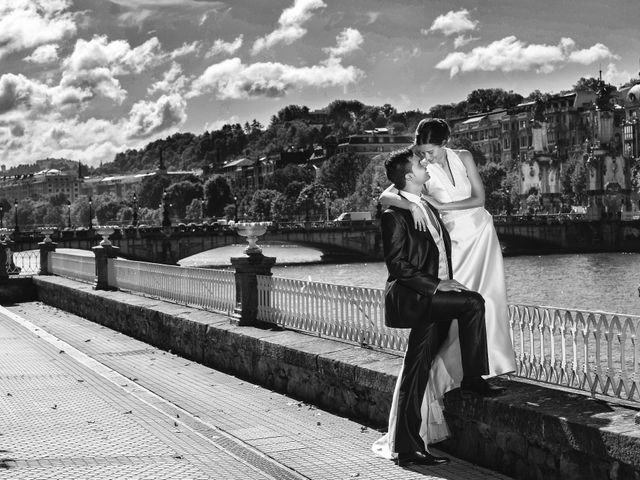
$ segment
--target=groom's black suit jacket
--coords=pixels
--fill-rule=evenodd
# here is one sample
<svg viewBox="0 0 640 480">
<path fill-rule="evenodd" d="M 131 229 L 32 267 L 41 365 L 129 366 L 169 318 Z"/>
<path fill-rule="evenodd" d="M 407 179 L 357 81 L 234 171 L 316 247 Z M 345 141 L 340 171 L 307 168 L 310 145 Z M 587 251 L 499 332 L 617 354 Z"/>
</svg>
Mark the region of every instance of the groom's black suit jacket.
<svg viewBox="0 0 640 480">
<path fill-rule="evenodd" d="M 385 290 L 385 322 L 387 326 L 395 328 L 411 328 L 420 323 L 429 321 L 431 301 L 438 285 L 439 250 L 430 232 L 422 232 L 416 229 L 411 211 L 390 206 L 381 216 L 381 225 L 384 256 L 389 274 Z M 451 279 L 451 245 L 450 238 L 435 209 L 428 205 L 439 223 L 446 250 L 447 260 Z"/>
</svg>

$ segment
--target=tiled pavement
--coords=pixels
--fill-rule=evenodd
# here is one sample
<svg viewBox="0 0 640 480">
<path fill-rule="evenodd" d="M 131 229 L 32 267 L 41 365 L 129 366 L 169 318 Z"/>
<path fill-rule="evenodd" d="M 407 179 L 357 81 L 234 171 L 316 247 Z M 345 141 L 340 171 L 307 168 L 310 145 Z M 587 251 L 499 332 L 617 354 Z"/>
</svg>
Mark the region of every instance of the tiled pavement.
<svg viewBox="0 0 640 480">
<path fill-rule="evenodd" d="M 357 423 L 152 347 L 117 332 L 40 303 L 26 303 L 0 309 L 0 479 L 155 479 L 279 479 L 391 479 L 396 480 L 413 479 L 480 480 L 509 478 L 456 459 L 446 466 L 404 469 L 373 455 L 369 447 L 380 434 Z"/>
</svg>

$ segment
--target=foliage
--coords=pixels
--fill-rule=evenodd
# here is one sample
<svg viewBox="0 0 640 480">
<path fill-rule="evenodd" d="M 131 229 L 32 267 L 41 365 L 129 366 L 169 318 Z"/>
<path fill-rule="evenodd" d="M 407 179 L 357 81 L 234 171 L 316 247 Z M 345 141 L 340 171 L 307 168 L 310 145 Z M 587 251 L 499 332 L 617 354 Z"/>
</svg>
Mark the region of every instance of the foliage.
<svg viewBox="0 0 640 480">
<path fill-rule="evenodd" d="M 357 179 L 364 170 L 369 161 L 367 157 L 351 153 L 341 153 L 327 159 L 319 169 L 317 175 L 317 181 L 325 186 L 329 189 L 336 192 L 338 197 L 347 197 L 355 191 Z"/>
<path fill-rule="evenodd" d="M 194 198 L 186 208 L 184 217 L 186 221 L 193 222 L 198 222 L 202 220 L 204 215 L 203 214 L 203 205 L 200 199 Z"/>
<path fill-rule="evenodd" d="M 166 190 L 167 199 L 172 205 L 174 214 L 180 218 L 184 218 L 186 214 L 186 207 L 195 199 L 203 199 L 203 188 L 200 182 L 195 182 L 184 180 L 170 185 Z"/>
<path fill-rule="evenodd" d="M 499 108 L 511 108 L 521 103 L 523 99 L 522 95 L 509 91 L 508 92 L 500 88 L 490 88 L 486 89 L 477 89 L 471 92 L 467 97 L 468 111 L 487 112 Z"/>
<path fill-rule="evenodd" d="M 249 215 L 254 218 L 259 220 L 270 219 L 271 217 L 271 207 L 273 202 L 280 194 L 276 190 L 264 189 L 256 190 L 251 198 L 249 206 Z"/>
<path fill-rule="evenodd" d="M 221 175 L 215 175 L 205 182 L 204 186 L 205 210 L 205 216 L 221 216 L 224 212 L 225 206 L 234 202 L 231 192 L 231 189 L 226 178 Z"/>
<path fill-rule="evenodd" d="M 572 156 L 564 163 L 564 167 L 560 175 L 561 191 L 565 192 L 565 201 L 570 204 L 583 205 L 586 200 L 587 178 L 587 169 L 582 158 L 578 156 Z"/>
<path fill-rule="evenodd" d="M 381 193 L 390 185 L 384 165 L 387 155 L 378 155 L 371 160 L 357 179 L 354 193 L 350 197 L 350 203 L 355 211 L 375 211 L 378 203 L 378 199 Z"/>
<path fill-rule="evenodd" d="M 274 174 L 265 180 L 265 185 L 263 186 L 267 189 L 272 189 L 280 192 L 284 192 L 288 185 L 294 182 L 310 183 L 313 179 L 314 175 L 313 170 L 306 166 L 301 166 L 293 164 L 289 164 L 282 168 L 275 170 Z"/>
<path fill-rule="evenodd" d="M 171 183 L 168 177 L 163 175 L 151 175 L 153 176 L 148 176 L 143 179 L 140 185 L 140 189 L 137 195 L 138 199 L 138 203 L 140 207 L 153 208 L 157 208 L 162 200 L 162 196 L 164 191 Z"/>
<path fill-rule="evenodd" d="M 488 211 L 496 213 L 506 208 L 507 195 L 502 185 L 506 175 L 506 169 L 500 164 L 491 162 L 484 165 L 479 168 L 479 173 L 482 180 L 485 191 L 485 207 Z"/>
</svg>

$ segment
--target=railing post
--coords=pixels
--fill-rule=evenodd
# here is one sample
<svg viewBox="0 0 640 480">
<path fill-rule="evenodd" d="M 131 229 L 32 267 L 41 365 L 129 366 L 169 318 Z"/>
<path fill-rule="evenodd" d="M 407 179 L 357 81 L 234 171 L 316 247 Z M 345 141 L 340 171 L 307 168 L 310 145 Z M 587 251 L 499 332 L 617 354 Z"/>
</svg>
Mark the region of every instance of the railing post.
<svg viewBox="0 0 640 480">
<path fill-rule="evenodd" d="M 8 258 L 7 253 L 9 248 L 8 241 L 7 237 L 5 236 L 0 239 L 0 283 L 6 283 L 9 277 L 8 268 Z"/>
<path fill-rule="evenodd" d="M 258 296 L 257 275 L 272 276 L 271 269 L 275 263 L 276 257 L 267 257 L 260 253 L 252 253 L 245 257 L 232 257 L 231 262 L 235 269 L 236 297 L 236 306 L 234 310 L 234 318 L 233 322 L 240 326 L 256 325 L 258 323 L 257 319 L 258 307 Z"/>
<path fill-rule="evenodd" d="M 97 227 L 98 234 L 100 234 L 103 238 L 99 245 L 91 248 L 95 256 L 95 262 L 96 282 L 94 286 L 94 290 L 115 290 L 115 287 L 111 286 L 109 281 L 110 279 L 109 259 L 116 258 L 119 250 L 119 248 L 112 245 L 108 238 L 113 232 L 113 228 L 101 227 Z"/>
<path fill-rule="evenodd" d="M 109 259 L 116 258 L 119 248 L 112 245 L 101 245 L 94 247 L 92 247 L 95 257 L 96 282 L 94 286 L 94 290 L 115 290 L 115 287 L 111 286 L 109 281 L 110 277 L 109 272 Z"/>
<path fill-rule="evenodd" d="M 40 275 L 50 275 L 48 266 L 49 252 L 55 252 L 57 244 L 51 240 L 50 235 L 54 231 L 43 230 L 45 237 L 44 241 L 38 243 L 39 247 L 40 255 L 40 269 L 38 273 Z"/>
</svg>

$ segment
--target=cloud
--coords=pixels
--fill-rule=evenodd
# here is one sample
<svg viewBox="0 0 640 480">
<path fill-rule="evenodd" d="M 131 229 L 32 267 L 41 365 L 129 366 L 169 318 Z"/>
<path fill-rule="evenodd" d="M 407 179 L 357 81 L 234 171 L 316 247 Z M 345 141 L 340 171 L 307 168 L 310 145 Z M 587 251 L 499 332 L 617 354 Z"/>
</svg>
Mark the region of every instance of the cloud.
<svg viewBox="0 0 640 480">
<path fill-rule="evenodd" d="M 59 59 L 57 51 L 59 46 L 55 44 L 46 44 L 48 45 L 43 45 L 35 49 L 30 56 L 24 58 L 24 60 L 32 63 L 43 64 L 47 63 L 51 63 Z"/>
<path fill-rule="evenodd" d="M 166 60 L 166 55 L 162 52 L 159 40 L 154 36 L 137 47 L 132 48 L 127 41 L 123 40 L 108 41 L 106 36 L 95 36 L 89 41 L 81 39 L 77 41 L 73 52 L 64 62 L 65 68 L 70 71 L 77 71 L 90 70 L 96 68 L 109 68 L 116 75 L 121 75 L 134 73 L 138 74 L 153 66 L 158 65 Z"/>
<path fill-rule="evenodd" d="M 67 89 L 74 89 L 81 93 L 82 101 L 92 98 L 99 95 L 118 103 L 122 102 L 127 94 L 116 77 L 129 74 L 139 74 L 166 61 L 170 57 L 163 52 L 157 38 L 153 37 L 134 49 L 125 40 L 108 41 L 105 36 L 96 36 L 89 41 L 81 39 L 77 40 L 73 53 L 63 62 L 63 70 L 60 87 Z"/>
<path fill-rule="evenodd" d="M 235 38 L 233 42 L 226 42 L 221 39 L 217 39 L 214 43 L 211 49 L 207 52 L 205 56 L 209 58 L 222 53 L 230 55 L 234 54 L 243 44 L 243 36 L 242 34 Z"/>
<path fill-rule="evenodd" d="M 353 83 L 359 79 L 362 74 L 360 70 L 352 66 L 345 67 L 341 65 L 340 60 L 335 58 L 330 58 L 321 65 L 306 67 L 297 67 L 280 63 L 270 62 L 243 64 L 239 58 L 235 57 L 210 66 L 205 71 L 202 75 L 193 82 L 191 91 L 187 97 L 193 97 L 212 92 L 220 99 L 241 99 L 253 97 L 279 97 L 285 94 L 288 90 L 297 88 L 314 87 L 320 88 L 324 87 L 345 86 Z"/>
<path fill-rule="evenodd" d="M 203 130 L 207 131 L 212 131 L 219 130 L 225 125 L 232 125 L 236 124 L 241 123 L 240 116 L 234 115 L 229 118 L 205 123 Z"/>
<path fill-rule="evenodd" d="M 572 62 L 588 65 L 609 58 L 619 58 L 611 52 L 606 46 L 600 43 L 598 43 L 589 48 L 569 53 L 569 60 Z"/>
<path fill-rule="evenodd" d="M 180 93 L 185 91 L 188 79 L 182 73 L 182 68 L 178 63 L 174 62 L 169 70 L 165 72 L 162 79 L 154 83 L 148 88 L 147 93 L 151 95 L 158 92 L 167 93 Z"/>
<path fill-rule="evenodd" d="M 437 69 L 449 70 L 451 78 L 461 72 L 482 71 L 501 71 L 505 72 L 534 70 L 539 73 L 550 73 L 559 65 L 572 62 L 586 64 L 605 59 L 617 57 L 603 44 L 597 44 L 588 49 L 576 50 L 575 42 L 569 38 L 562 38 L 558 45 L 532 44 L 527 45 L 512 35 L 499 40 L 495 41 L 486 46 L 476 47 L 467 53 L 461 52 L 452 52 L 436 65 Z"/>
<path fill-rule="evenodd" d="M 200 50 L 202 46 L 200 41 L 195 41 L 191 43 L 185 43 L 180 47 L 174 50 L 169 53 L 169 57 L 172 59 L 196 53 L 197 54 Z"/>
<path fill-rule="evenodd" d="M 359 49 L 364 40 L 361 34 L 358 30 L 351 28 L 345 28 L 337 37 L 337 46 L 323 49 L 326 52 L 332 57 L 341 57 L 348 53 Z"/>
<path fill-rule="evenodd" d="M 608 83 L 615 85 L 620 85 L 630 81 L 630 80 L 636 76 L 625 70 L 619 71 L 614 63 L 609 63 L 606 70 L 603 74 L 603 79 Z"/>
<path fill-rule="evenodd" d="M 131 138 L 147 138 L 165 131 L 182 124 L 186 119 L 186 103 L 183 97 L 177 94 L 164 95 L 154 102 L 146 101 L 139 101 L 132 106 L 126 128 L 127 136 Z"/>
<path fill-rule="evenodd" d="M 381 13 L 376 11 L 366 12 L 367 21 L 367 25 L 373 24 L 379 17 Z"/>
<path fill-rule="evenodd" d="M 448 36 L 474 30 L 476 29 L 479 22 L 471 19 L 469 17 L 470 12 L 464 8 L 458 11 L 450 11 L 443 15 L 438 16 L 433 22 L 431 26 L 428 30 L 421 30 L 424 35 L 432 32 L 441 32 L 446 36 Z"/>
<path fill-rule="evenodd" d="M 252 54 L 256 54 L 265 49 L 270 48 L 279 43 L 284 43 L 289 45 L 306 34 L 307 30 L 301 26 L 312 17 L 314 11 L 327 5 L 321 0 L 294 0 L 294 4 L 283 11 L 278 21 L 279 27 L 269 34 L 264 37 L 258 38 L 254 43 L 252 49 Z"/>
<path fill-rule="evenodd" d="M 75 35 L 77 30 L 73 14 L 65 11 L 71 6 L 71 0 L 5 0 L 0 3 L 0 59 L 11 53 L 33 48 L 42 45 L 56 42 Z"/>
<path fill-rule="evenodd" d="M 475 41 L 479 39 L 478 37 L 474 37 L 462 35 L 458 35 L 454 41 L 454 48 L 458 49 L 459 48 L 473 41 Z"/>
<path fill-rule="evenodd" d="M 47 86 L 36 81 L 30 79 L 21 74 L 14 74 L 11 73 L 0 76 L 0 115 L 17 111 L 38 113 L 49 110 L 51 101 L 51 96 Z"/>
</svg>

